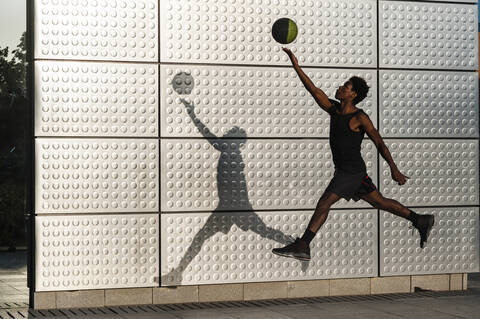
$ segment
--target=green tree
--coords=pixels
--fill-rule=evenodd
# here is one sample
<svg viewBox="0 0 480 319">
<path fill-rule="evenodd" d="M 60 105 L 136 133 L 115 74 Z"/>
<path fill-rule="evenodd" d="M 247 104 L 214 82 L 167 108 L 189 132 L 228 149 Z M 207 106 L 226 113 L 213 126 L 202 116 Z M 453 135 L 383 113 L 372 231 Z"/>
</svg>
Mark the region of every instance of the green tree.
<svg viewBox="0 0 480 319">
<path fill-rule="evenodd" d="M 24 169 L 25 163 L 25 132 L 26 116 L 28 108 L 27 99 L 26 64 L 26 34 L 24 32 L 16 49 L 11 52 L 13 57 L 9 58 L 9 47 L 0 48 L 0 226 L 0 246 L 7 246 L 11 250 L 15 250 L 16 245 L 25 243 L 24 223 L 25 197 L 25 173 Z"/>
</svg>

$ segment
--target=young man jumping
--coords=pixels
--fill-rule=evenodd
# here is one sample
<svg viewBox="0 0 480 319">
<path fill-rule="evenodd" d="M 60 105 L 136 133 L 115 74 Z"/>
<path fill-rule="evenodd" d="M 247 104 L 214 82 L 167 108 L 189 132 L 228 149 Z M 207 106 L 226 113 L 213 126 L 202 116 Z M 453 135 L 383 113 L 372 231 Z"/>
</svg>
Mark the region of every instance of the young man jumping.
<svg viewBox="0 0 480 319">
<path fill-rule="evenodd" d="M 392 177 L 399 185 L 403 185 L 409 177 L 403 175 L 396 166 L 387 147 L 366 113 L 355 106 L 367 96 L 369 88 L 364 79 L 357 77 L 352 77 L 336 90 L 335 98 L 341 102 L 329 99 L 323 91 L 315 86 L 305 73 L 301 69 L 295 56 L 288 48 L 282 48 L 288 55 L 296 71 L 305 87 L 312 95 L 319 106 L 331 115 L 330 132 L 329 140 L 335 169 L 334 176 L 320 198 L 305 232 L 301 238 L 297 238 L 294 242 L 282 248 L 276 248 L 272 250 L 273 253 L 282 256 L 291 257 L 301 260 L 310 260 L 310 250 L 309 245 L 320 228 L 326 221 L 330 207 L 341 198 L 358 200 L 363 199 L 369 203 L 375 208 L 387 211 L 411 221 L 420 234 L 420 246 L 422 249 L 434 224 L 434 215 L 420 215 L 407 208 L 395 200 L 383 197 L 367 174 L 365 163 L 360 153 L 362 141 L 366 132 L 390 167 Z"/>
</svg>

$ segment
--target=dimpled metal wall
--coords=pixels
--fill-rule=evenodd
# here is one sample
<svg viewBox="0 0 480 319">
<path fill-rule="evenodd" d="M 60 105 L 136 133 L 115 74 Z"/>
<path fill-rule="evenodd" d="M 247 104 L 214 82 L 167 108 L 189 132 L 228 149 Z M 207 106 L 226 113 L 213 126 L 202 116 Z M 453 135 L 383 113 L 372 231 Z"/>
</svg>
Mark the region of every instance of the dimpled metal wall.
<svg viewBox="0 0 480 319">
<path fill-rule="evenodd" d="M 447 1 L 425 2 L 321 0 L 197 0 L 34 0 L 34 26 L 35 252 L 35 291 L 49 291 L 367 277 L 417 274 L 478 272 L 479 187 L 477 14 L 476 1 Z M 312 261 L 305 263 L 272 255 L 271 250 L 302 234 L 318 201 L 333 176 L 334 169 L 328 142 L 330 118 L 316 103 L 304 87 L 279 44 L 271 37 L 271 26 L 280 17 L 290 17 L 300 28 L 296 40 L 288 45 L 314 83 L 333 98 L 336 88 L 354 74 L 364 77 L 372 89 L 360 105 L 381 133 L 400 171 L 411 178 L 402 187 L 392 180 L 389 168 L 367 135 L 361 147 L 368 174 L 384 196 L 392 198 L 421 213 L 433 213 L 437 218 L 429 244 L 421 251 L 417 238 L 405 220 L 372 208 L 367 202 L 341 200 L 333 206 L 328 219 L 312 243 Z"/>
<path fill-rule="evenodd" d="M 377 233 L 376 210 L 369 209 L 360 211 L 350 210 L 338 211 L 332 214 L 311 246 L 313 259 L 309 262 L 301 262 L 297 260 L 278 258 L 271 253 L 271 249 L 292 241 L 294 236 L 303 231 L 309 222 L 311 211 L 298 211 L 294 213 L 286 211 L 213 213 L 205 214 L 183 213 L 162 215 L 162 256 L 167 256 L 162 263 L 162 283 L 166 285 L 219 283 L 273 281 L 320 279 L 332 278 L 374 277 L 377 273 Z M 178 231 L 181 224 L 182 230 Z"/>
<path fill-rule="evenodd" d="M 403 187 L 396 184 L 390 177 L 390 170 L 385 161 L 379 162 L 379 186 L 384 196 L 395 199 L 419 213 L 433 213 L 437 219 L 425 250 L 419 249 L 419 241 L 417 233 L 407 229 L 408 224 L 402 219 L 381 211 L 380 226 L 380 275 L 470 272 L 479 271 L 478 206 L 479 202 L 478 101 L 478 61 L 477 6 L 473 4 L 379 1 L 379 130 L 399 168 L 410 179 Z M 406 70 L 389 70 L 383 68 L 394 68 Z M 455 205 L 465 205 L 456 209 Z"/>
<path fill-rule="evenodd" d="M 35 291 L 43 291 L 158 286 L 160 260 L 159 243 L 160 152 L 158 124 L 159 120 L 158 1 L 152 0 L 99 1 L 94 0 L 32 0 L 34 16 L 34 55 L 35 200 Z"/>
</svg>

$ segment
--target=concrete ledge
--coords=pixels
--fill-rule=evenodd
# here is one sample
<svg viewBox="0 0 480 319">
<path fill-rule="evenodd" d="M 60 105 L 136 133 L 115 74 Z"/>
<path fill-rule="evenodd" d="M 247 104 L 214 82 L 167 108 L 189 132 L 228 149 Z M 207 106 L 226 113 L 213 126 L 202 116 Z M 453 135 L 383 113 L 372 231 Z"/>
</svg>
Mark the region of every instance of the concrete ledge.
<svg viewBox="0 0 480 319">
<path fill-rule="evenodd" d="M 199 302 L 227 301 L 244 301 L 244 284 L 221 284 L 219 285 L 203 285 L 198 287 L 198 296 Z"/>
<path fill-rule="evenodd" d="M 113 289 L 105 291 L 105 306 L 133 305 L 153 304 L 153 295 L 152 288 L 127 288 L 125 289 Z"/>
<path fill-rule="evenodd" d="M 438 275 L 413 275 L 411 283 L 411 292 L 414 292 L 416 287 L 423 289 L 438 291 L 446 291 L 450 289 L 450 276 L 447 274 L 442 274 Z"/>
<path fill-rule="evenodd" d="M 463 274 L 450 274 L 450 277 L 449 290 L 462 290 L 463 288 Z"/>
<path fill-rule="evenodd" d="M 379 277 L 371 278 L 371 294 L 396 293 L 407 293 L 411 291 L 411 286 L 410 288 L 411 281 L 410 276 L 395 276 L 393 277 Z"/>
<path fill-rule="evenodd" d="M 80 291 L 66 291 L 56 292 L 56 309 L 65 308 L 72 308 L 95 307 L 101 307 L 105 306 L 105 290 L 84 290 Z"/>
<path fill-rule="evenodd" d="M 177 287 L 165 287 L 153 288 L 153 303 L 155 304 L 178 303 L 199 302 L 199 286 L 179 286 Z"/>
<path fill-rule="evenodd" d="M 360 295 L 413 292 L 416 286 L 423 289 L 442 291 L 467 289 L 467 274 L 442 274 L 438 275 L 421 275 L 363 278 L 297 281 L 204 285 L 169 287 L 139 288 L 46 292 L 34 292 L 35 309 L 52 309 L 134 305 L 180 303 L 226 301 L 242 301 L 268 299 L 330 296 L 353 295 Z"/>
<path fill-rule="evenodd" d="M 330 291 L 329 296 L 347 295 L 359 295 L 370 294 L 371 280 L 370 278 L 355 278 L 353 279 L 334 279 L 330 280 Z"/>
<path fill-rule="evenodd" d="M 35 292 L 34 295 L 34 305 L 35 309 L 52 309 L 56 308 L 56 293 L 54 292 Z"/>
<path fill-rule="evenodd" d="M 312 280 L 310 281 L 294 281 L 288 282 L 287 287 L 287 297 L 291 298 L 314 297 L 327 296 L 329 295 L 330 287 L 330 280 Z"/>
<path fill-rule="evenodd" d="M 244 300 L 255 300 L 268 299 L 287 298 L 288 294 L 287 293 L 287 282 L 269 282 L 265 283 L 244 283 Z"/>
</svg>

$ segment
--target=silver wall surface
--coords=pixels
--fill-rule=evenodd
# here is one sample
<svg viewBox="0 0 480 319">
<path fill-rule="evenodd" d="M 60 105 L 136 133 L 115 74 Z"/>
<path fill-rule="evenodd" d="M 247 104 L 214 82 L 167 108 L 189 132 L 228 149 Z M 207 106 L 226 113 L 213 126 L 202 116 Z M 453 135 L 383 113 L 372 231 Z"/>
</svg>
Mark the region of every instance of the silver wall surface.
<svg viewBox="0 0 480 319">
<path fill-rule="evenodd" d="M 187 1 L 164 0 L 160 2 L 160 62 L 265 65 L 290 65 L 289 59 L 271 35 L 272 24 L 281 17 L 290 17 L 300 26 L 295 46 L 300 64 L 312 66 L 376 67 L 377 62 L 376 52 L 377 40 L 377 0 L 350 0 L 288 1 L 273 0 L 257 1 L 247 0 L 213 3 L 207 0 L 202 0 L 193 2 Z"/>
<path fill-rule="evenodd" d="M 35 169 L 37 186 L 35 210 L 38 214 L 57 213 L 79 213 L 158 212 L 159 176 L 158 160 L 159 148 L 158 141 L 154 139 L 76 139 L 36 138 L 36 153 L 38 157 Z"/>
<path fill-rule="evenodd" d="M 280 137 L 291 138 L 328 137 L 330 116 L 320 108 L 299 80 L 296 72 L 292 69 L 269 67 L 205 66 L 169 65 L 161 66 L 161 116 L 162 137 L 201 137 L 206 131 L 220 137 L 228 133 L 228 137 L 236 137 L 244 135 L 248 138 L 276 138 Z M 352 69 L 327 69 L 307 68 L 306 72 L 313 82 L 330 96 L 334 97 L 336 89 L 354 75 L 362 76 L 370 83 L 377 83 L 377 74 L 375 70 Z M 376 124 L 377 87 L 373 86 L 362 106 L 364 110 Z M 195 110 L 195 117 L 204 124 L 202 132 L 186 112 L 190 106 Z M 178 79 L 183 80 L 191 77 L 192 83 L 183 88 L 174 82 Z M 234 126 L 242 128 L 245 133 L 229 130 Z M 186 89 L 191 90 L 190 95 L 182 92 Z M 179 89 L 182 94 L 178 94 Z"/>
<path fill-rule="evenodd" d="M 190 1 L 186 0 L 34 0 L 34 77 L 35 259 L 36 291 L 49 291 L 186 285 L 470 272 L 479 270 L 479 129 L 477 1 L 275 0 Z M 302 235 L 317 202 L 333 176 L 334 169 L 328 142 L 330 118 L 315 102 L 294 71 L 281 46 L 290 48 L 313 83 L 333 98 L 336 88 L 353 75 L 364 76 L 371 88 L 367 98 L 359 104 L 380 132 L 401 172 L 411 178 L 401 187 L 391 179 L 389 167 L 367 135 L 361 147 L 368 174 L 383 195 L 394 199 L 420 213 L 433 213 L 437 219 L 429 242 L 424 250 L 419 249 L 418 236 L 403 219 L 373 208 L 366 202 L 341 200 L 333 206 L 329 218 L 312 243 L 312 259 L 309 264 L 273 256 L 270 250 Z M 294 43 L 280 46 L 271 36 L 271 26 L 281 16 L 295 20 L 300 30 Z"/>
<path fill-rule="evenodd" d="M 479 136 L 478 120 L 478 72 L 409 71 L 381 70 L 379 74 L 381 85 L 379 89 L 379 104 L 381 111 L 379 115 L 379 132 L 383 137 L 436 138 L 447 137 L 454 138 L 475 138 Z"/>
<path fill-rule="evenodd" d="M 36 291 L 91 289 L 98 287 L 108 288 L 125 287 L 149 287 L 154 286 L 158 283 L 159 263 L 159 248 L 158 231 L 159 221 L 158 214 L 127 214 L 119 216 L 110 215 L 84 216 L 39 216 L 36 220 L 37 245 L 42 249 L 37 249 L 36 260 Z"/>
<path fill-rule="evenodd" d="M 67 137 L 71 136 L 128 137 L 158 137 L 158 110 L 159 106 L 158 77 L 158 65 L 150 64 L 104 63 L 59 61 L 37 61 L 35 65 L 35 81 L 42 84 L 35 93 L 35 136 Z"/>
<path fill-rule="evenodd" d="M 414 2 L 380 1 L 379 12 L 379 54 L 380 68 L 427 69 L 478 70 L 478 11 L 476 6 L 465 4 L 445 4 Z"/>
<path fill-rule="evenodd" d="M 76 0 L 63 1 L 55 0 L 33 0 L 34 9 L 35 49 L 35 59 L 97 60 L 158 62 L 158 0 L 142 0 L 136 1 L 130 0 L 120 1 L 92 0 L 94 1 Z"/>
<path fill-rule="evenodd" d="M 163 214 L 161 223 L 162 259 L 161 282 L 165 285 L 193 284 L 224 283 L 299 280 L 338 278 L 373 277 L 377 275 L 377 210 L 344 210 L 335 212 L 324 226 L 311 247 L 313 259 L 309 262 L 278 258 L 270 252 L 272 248 L 291 242 L 294 236 L 303 231 L 308 224 L 312 211 L 233 212 L 229 213 L 214 212 L 207 214 L 187 213 Z"/>
<path fill-rule="evenodd" d="M 432 230 L 428 243 L 423 250 L 419 247 L 419 239 L 405 220 L 401 220 L 386 212 L 381 212 L 380 217 L 381 230 L 379 239 L 381 244 L 380 272 L 381 276 L 413 274 L 457 273 L 478 272 L 479 268 L 478 260 L 479 256 L 478 216 L 479 212 L 478 207 L 437 207 L 433 208 L 417 208 L 419 213 L 430 213 L 434 215 L 436 225 Z"/>
<path fill-rule="evenodd" d="M 162 212 L 188 211 L 231 210 L 300 209 L 314 209 L 319 199 L 334 173 L 328 141 L 303 139 L 304 140 L 241 140 L 235 139 L 223 140 L 219 139 L 195 140 L 176 139 L 174 140 L 162 140 L 161 152 L 162 158 L 161 178 L 162 182 Z M 377 156 L 374 145 L 369 141 L 363 141 L 362 155 L 369 170 L 374 172 L 371 177 L 376 180 L 376 170 Z M 353 206 L 343 199 L 334 206 Z M 371 207 L 366 203 L 358 203 L 355 207 Z"/>
<path fill-rule="evenodd" d="M 35 214 L 35 291 L 43 291 L 158 286 L 160 269 L 159 186 L 159 71 L 158 59 L 159 35 L 158 0 L 99 1 L 95 0 L 81 1 L 36 0 L 32 2 L 34 15 L 34 78 Z"/>
</svg>

